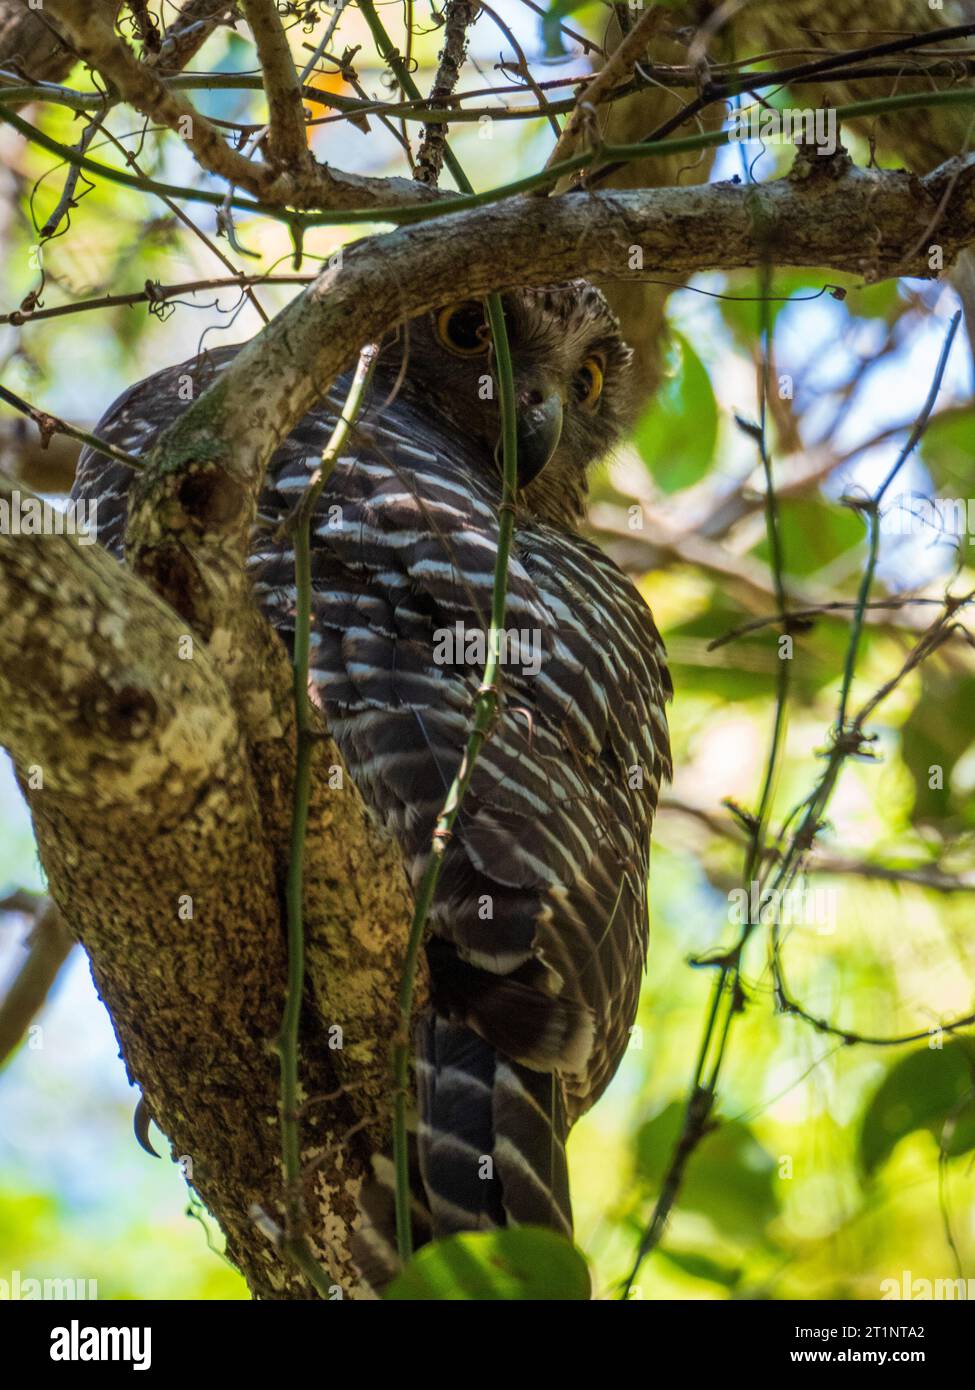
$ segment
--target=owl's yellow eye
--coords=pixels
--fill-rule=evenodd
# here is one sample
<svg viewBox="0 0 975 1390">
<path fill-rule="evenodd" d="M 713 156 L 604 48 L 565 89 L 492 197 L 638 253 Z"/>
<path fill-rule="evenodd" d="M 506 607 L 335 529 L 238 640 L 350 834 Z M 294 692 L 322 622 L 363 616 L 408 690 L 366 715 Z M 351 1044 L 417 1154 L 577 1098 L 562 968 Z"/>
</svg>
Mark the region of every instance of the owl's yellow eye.
<svg viewBox="0 0 975 1390">
<path fill-rule="evenodd" d="M 599 400 L 603 388 L 604 378 L 604 360 L 598 356 L 588 357 L 577 374 L 574 383 L 574 390 L 576 398 L 580 404 L 589 409 L 593 409 Z"/>
<path fill-rule="evenodd" d="M 462 303 L 448 306 L 438 311 L 436 315 L 437 334 L 443 346 L 455 354 L 463 356 L 476 356 L 486 352 L 489 344 L 489 329 L 485 319 L 483 307 L 478 301 L 467 301 Z"/>
</svg>

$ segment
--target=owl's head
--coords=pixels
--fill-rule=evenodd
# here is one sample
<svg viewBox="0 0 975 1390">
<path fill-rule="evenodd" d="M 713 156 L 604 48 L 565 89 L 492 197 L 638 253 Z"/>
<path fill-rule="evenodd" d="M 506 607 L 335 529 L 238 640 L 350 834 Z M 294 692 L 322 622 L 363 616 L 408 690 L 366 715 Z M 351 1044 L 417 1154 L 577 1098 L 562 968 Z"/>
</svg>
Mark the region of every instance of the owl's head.
<svg viewBox="0 0 975 1390">
<path fill-rule="evenodd" d="M 602 294 L 585 280 L 558 286 L 520 290 L 502 296 L 513 365 L 517 415 L 520 502 L 543 520 L 573 525 L 583 515 L 588 469 L 622 437 L 632 419 L 631 351 L 622 340 L 617 320 Z M 454 302 L 409 322 L 383 351 L 385 371 L 399 375 L 401 389 L 464 436 L 494 473 L 500 474 L 500 415 L 496 368 L 484 305 L 478 300 Z"/>
</svg>

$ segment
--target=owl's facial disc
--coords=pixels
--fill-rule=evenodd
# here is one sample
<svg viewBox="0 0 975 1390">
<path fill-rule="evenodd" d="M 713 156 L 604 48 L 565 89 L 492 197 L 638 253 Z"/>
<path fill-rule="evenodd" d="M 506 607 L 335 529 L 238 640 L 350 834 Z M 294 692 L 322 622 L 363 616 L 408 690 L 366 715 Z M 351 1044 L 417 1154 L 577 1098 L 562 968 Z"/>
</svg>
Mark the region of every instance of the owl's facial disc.
<svg viewBox="0 0 975 1390">
<path fill-rule="evenodd" d="M 619 325 L 601 293 L 583 280 L 560 285 L 512 291 L 502 295 L 514 376 L 518 456 L 518 505 L 541 521 L 576 525 L 584 515 L 588 469 L 620 440 L 631 418 L 631 353 L 620 337 Z M 387 393 L 407 396 L 459 437 L 458 456 L 499 484 L 501 459 L 498 375 L 484 302 L 477 300 L 453 301 L 409 322 L 384 348 Z"/>
</svg>

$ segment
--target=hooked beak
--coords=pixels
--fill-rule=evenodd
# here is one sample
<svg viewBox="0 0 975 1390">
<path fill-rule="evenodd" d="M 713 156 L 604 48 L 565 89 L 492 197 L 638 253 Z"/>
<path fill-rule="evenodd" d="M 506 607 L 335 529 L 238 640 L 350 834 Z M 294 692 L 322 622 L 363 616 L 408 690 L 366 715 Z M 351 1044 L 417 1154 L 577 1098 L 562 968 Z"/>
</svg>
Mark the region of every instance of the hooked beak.
<svg viewBox="0 0 975 1390">
<path fill-rule="evenodd" d="M 519 487 L 525 487 L 539 475 L 551 459 L 560 441 L 563 419 L 563 404 L 560 394 L 556 390 L 544 395 L 539 391 L 533 391 L 519 401 L 517 426 L 518 472 Z"/>
</svg>

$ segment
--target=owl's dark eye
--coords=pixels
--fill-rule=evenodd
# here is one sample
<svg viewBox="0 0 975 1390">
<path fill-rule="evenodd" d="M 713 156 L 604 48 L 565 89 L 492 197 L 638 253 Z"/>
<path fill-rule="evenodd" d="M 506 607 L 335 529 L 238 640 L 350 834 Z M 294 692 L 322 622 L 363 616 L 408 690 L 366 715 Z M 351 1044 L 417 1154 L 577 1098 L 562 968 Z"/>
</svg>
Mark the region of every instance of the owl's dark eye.
<svg viewBox="0 0 975 1390">
<path fill-rule="evenodd" d="M 604 379 L 604 360 L 601 356 L 595 355 L 587 358 L 574 380 L 573 389 L 577 401 L 588 409 L 594 409 L 601 395 Z"/>
<path fill-rule="evenodd" d="M 475 300 L 448 306 L 438 311 L 436 317 L 437 334 L 443 346 L 454 353 L 463 356 L 475 356 L 486 352 L 489 344 L 489 330 L 482 305 Z"/>
</svg>

